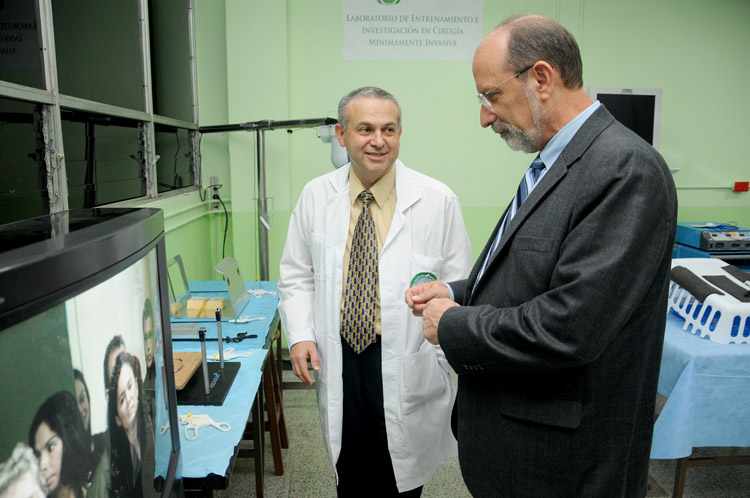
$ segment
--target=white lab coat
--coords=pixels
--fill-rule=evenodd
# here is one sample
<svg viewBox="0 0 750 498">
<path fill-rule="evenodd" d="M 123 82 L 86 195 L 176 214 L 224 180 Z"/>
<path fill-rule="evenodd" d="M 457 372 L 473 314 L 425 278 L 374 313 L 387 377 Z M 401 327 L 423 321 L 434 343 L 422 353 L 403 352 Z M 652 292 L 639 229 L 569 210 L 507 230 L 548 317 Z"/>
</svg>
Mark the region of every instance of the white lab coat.
<svg viewBox="0 0 750 498">
<path fill-rule="evenodd" d="M 413 316 L 404 299 L 412 277 L 419 272 L 432 272 L 439 280 L 448 281 L 467 277 L 471 267 L 471 250 L 458 199 L 450 189 L 440 182 L 408 168 L 397 160 L 395 164 L 397 203 L 392 222 L 379 257 L 379 283 L 382 331 L 382 369 L 385 421 L 390 453 L 399 490 L 403 492 L 424 484 L 444 460 L 457 454 L 456 443 L 450 428 L 450 418 L 455 392 L 448 373 L 449 367 L 440 349 L 424 339 L 420 318 Z M 348 177 L 350 169 L 348 165 L 311 181 L 306 185 L 292 214 L 280 266 L 280 313 L 289 345 L 308 340 L 315 341 L 321 364 L 320 371 L 315 377 L 321 423 L 328 454 L 334 469 L 341 449 L 343 387 L 340 324 L 344 254 L 351 209 Z"/>
</svg>

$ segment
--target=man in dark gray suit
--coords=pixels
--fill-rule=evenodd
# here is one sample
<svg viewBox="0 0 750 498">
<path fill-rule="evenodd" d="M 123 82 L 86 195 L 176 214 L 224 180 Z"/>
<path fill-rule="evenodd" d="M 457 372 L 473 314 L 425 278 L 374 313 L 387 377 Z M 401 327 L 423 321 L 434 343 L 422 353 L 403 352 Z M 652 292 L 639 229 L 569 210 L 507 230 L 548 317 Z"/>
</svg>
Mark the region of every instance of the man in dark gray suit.
<svg viewBox="0 0 750 498">
<path fill-rule="evenodd" d="M 481 105 L 481 126 L 491 126 L 513 149 L 539 154 L 527 172 L 511 205 L 504 213 L 467 280 L 448 283 L 432 282 L 410 288 L 405 298 L 416 314 L 422 314 L 426 339 L 440 346 L 458 375 L 457 432 L 460 465 L 467 485 L 473 496 L 524 497 L 643 497 L 646 493 L 655 400 L 667 306 L 667 290 L 677 208 L 675 188 L 667 164 L 651 146 L 616 121 L 600 103 L 592 103 L 582 88 L 582 64 L 576 40 L 558 22 L 537 15 L 508 18 L 483 40 L 474 56 L 473 71 Z"/>
</svg>

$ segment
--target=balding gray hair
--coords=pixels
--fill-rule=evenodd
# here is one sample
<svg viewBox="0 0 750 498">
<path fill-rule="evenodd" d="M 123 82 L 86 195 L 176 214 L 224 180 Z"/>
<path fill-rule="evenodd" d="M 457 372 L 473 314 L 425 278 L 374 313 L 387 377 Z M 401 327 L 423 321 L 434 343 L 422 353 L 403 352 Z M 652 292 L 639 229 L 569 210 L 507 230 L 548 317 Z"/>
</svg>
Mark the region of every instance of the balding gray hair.
<svg viewBox="0 0 750 498">
<path fill-rule="evenodd" d="M 505 29 L 508 33 L 508 48 L 504 64 L 507 69 L 517 72 L 541 60 L 547 62 L 559 72 L 566 87 L 572 89 L 581 88 L 583 84 L 582 71 L 582 62 L 579 47 L 573 35 L 556 20 L 537 15 L 524 15 L 510 17 L 501 22 L 495 29 Z"/>
<path fill-rule="evenodd" d="M 353 90 L 344 96 L 340 101 L 338 107 L 338 120 L 343 130 L 345 130 L 347 126 L 347 118 L 345 110 L 346 106 L 354 99 L 362 97 L 369 97 L 392 101 L 398 107 L 398 127 L 401 128 L 402 114 L 402 110 L 396 98 L 388 92 L 380 88 L 371 86 L 367 86 Z"/>
</svg>

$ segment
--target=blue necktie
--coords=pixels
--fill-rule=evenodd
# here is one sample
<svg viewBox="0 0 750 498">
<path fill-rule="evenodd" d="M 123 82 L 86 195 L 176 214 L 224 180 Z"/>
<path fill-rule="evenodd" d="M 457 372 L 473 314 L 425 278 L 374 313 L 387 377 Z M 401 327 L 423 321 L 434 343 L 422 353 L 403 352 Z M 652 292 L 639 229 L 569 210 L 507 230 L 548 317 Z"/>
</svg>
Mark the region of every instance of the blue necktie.
<svg viewBox="0 0 750 498">
<path fill-rule="evenodd" d="M 545 166 L 539 154 L 531 164 L 529 168 L 519 184 L 516 195 L 510 204 L 507 210 L 500 229 L 499 229 L 476 280 L 478 282 L 482 276 L 487 266 L 499 244 L 502 235 L 507 228 L 510 222 L 528 196 L 535 187 L 541 173 Z"/>
</svg>

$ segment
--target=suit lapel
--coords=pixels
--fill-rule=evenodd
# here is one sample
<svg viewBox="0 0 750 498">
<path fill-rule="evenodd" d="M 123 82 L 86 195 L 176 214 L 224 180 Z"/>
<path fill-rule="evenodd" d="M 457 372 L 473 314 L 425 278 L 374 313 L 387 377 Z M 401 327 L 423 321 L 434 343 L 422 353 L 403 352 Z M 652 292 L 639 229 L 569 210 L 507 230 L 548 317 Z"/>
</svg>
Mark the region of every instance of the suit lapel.
<svg viewBox="0 0 750 498">
<path fill-rule="evenodd" d="M 464 296 L 472 296 L 472 290 L 475 286 L 475 283 L 479 272 L 487 256 L 487 254 L 500 228 L 503 219 L 507 210 L 507 208 L 500 217 L 491 235 L 477 259 L 467 280 L 467 288 Z"/>
<path fill-rule="evenodd" d="M 565 176 L 570 168 L 583 154 L 595 139 L 614 119 L 604 106 L 600 106 L 586 121 L 563 151 L 520 208 L 503 234 L 497 248 L 488 264 L 482 279 L 475 286 L 476 277 L 485 259 L 490 246 L 494 240 L 505 213 L 500 218 L 490 238 L 474 266 L 467 282 L 469 286 L 467 292 L 470 297 L 467 304 L 471 304 L 475 293 L 483 284 L 494 266 L 502 256 L 504 249 L 512 239 L 517 231 L 527 220 L 535 210 L 539 203 L 543 201 L 555 188 Z"/>
<path fill-rule="evenodd" d="M 544 176 L 521 206 L 503 234 L 497 249 L 490 264 L 494 261 L 503 248 L 514 235 L 520 226 L 522 226 L 534 211 L 536 207 L 556 186 L 567 173 L 569 164 L 562 160 L 562 154 L 550 170 Z"/>
<path fill-rule="evenodd" d="M 474 289 L 470 294 L 469 305 L 476 291 L 481 288 L 499 259 L 503 257 L 504 248 L 508 245 L 517 231 L 526 221 L 534 211 L 536 207 L 559 183 L 567 173 L 569 164 L 564 163 L 561 155 L 555 163 L 554 167 L 549 170 L 521 206 L 502 235 L 498 245 L 481 279 L 474 285 L 477 275 L 495 238 L 505 215 L 504 211 L 491 236 L 473 268 L 469 278 L 469 290 Z"/>
</svg>

